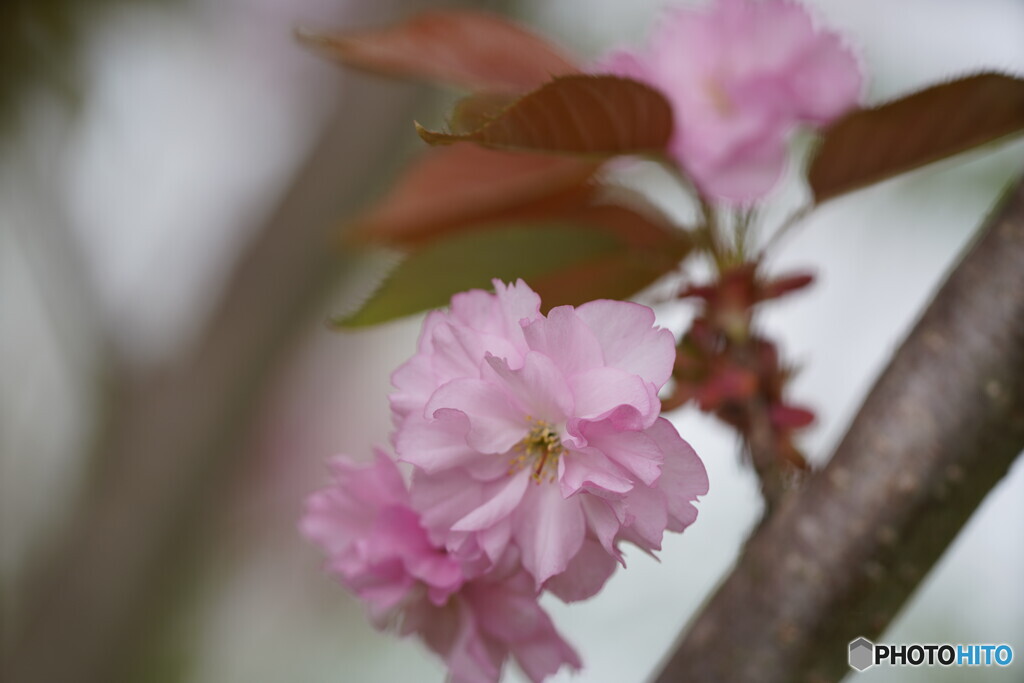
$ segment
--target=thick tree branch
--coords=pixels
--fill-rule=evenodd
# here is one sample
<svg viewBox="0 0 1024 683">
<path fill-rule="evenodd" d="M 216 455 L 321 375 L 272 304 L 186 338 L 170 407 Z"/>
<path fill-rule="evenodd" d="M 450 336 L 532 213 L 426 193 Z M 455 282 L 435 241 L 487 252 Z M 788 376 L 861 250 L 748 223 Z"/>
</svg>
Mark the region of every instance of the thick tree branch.
<svg viewBox="0 0 1024 683">
<path fill-rule="evenodd" d="M 875 637 L 883 631 L 983 499 L 1024 447 L 1024 184 L 1020 184 L 985 223 L 981 235 L 949 277 L 872 390 L 828 466 L 788 499 L 751 537 L 736 567 L 692 624 L 659 676 L 658 682 L 705 681 L 776 683 L 836 681 L 847 673 L 847 645 L 858 636 Z"/>
</svg>

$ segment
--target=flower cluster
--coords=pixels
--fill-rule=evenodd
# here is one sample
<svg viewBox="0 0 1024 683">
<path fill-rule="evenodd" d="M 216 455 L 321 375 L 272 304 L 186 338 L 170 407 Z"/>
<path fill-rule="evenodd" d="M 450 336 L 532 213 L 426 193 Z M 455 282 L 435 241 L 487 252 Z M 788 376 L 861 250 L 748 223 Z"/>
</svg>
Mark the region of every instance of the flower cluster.
<svg viewBox="0 0 1024 683">
<path fill-rule="evenodd" d="M 613 52 L 602 61 L 601 70 L 643 81 L 662 91 L 672 104 L 676 125 L 669 151 L 705 196 L 733 203 L 748 203 L 761 197 L 775 185 L 785 167 L 787 137 L 798 122 L 823 126 L 855 106 L 862 90 L 862 74 L 857 58 L 837 33 L 817 29 L 805 7 L 793 0 L 717 0 L 705 9 L 680 8 L 667 13 L 644 50 Z"/>
<path fill-rule="evenodd" d="M 536 600 L 545 589 L 567 602 L 594 596 L 622 560 L 620 543 L 631 542 L 648 553 L 659 549 L 664 531 L 682 531 L 697 518 L 693 502 L 709 488 L 702 461 L 662 416 L 658 392 L 672 373 L 675 356 L 673 335 L 655 326 L 653 311 L 637 304 L 606 300 L 556 308 L 542 316 L 540 297 L 521 281 L 509 286 L 495 280 L 495 293 L 476 290 L 454 295 L 449 309 L 427 315 L 416 354 L 394 373 L 391 405 L 396 427 L 393 439 L 398 459 L 414 466 L 408 485 L 390 457 L 381 451 L 371 466 L 356 466 L 344 458 L 333 461 L 334 485 L 311 496 L 301 530 L 328 553 L 328 570 L 366 602 L 375 625 L 397 624 L 400 634 L 415 633 L 447 662 L 455 681 L 496 681 L 506 658 L 513 657 L 532 680 L 539 681 L 565 664 L 578 669 L 580 660 L 555 630 Z"/>
</svg>

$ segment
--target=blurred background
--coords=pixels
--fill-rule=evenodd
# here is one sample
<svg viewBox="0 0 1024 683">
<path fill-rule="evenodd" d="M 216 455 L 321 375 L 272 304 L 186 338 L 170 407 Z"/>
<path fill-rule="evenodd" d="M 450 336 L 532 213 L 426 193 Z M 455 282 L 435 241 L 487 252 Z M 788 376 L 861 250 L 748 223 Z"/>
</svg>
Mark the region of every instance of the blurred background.
<svg viewBox="0 0 1024 683">
<path fill-rule="evenodd" d="M 411 121 L 441 122 L 446 98 L 423 88 L 341 71 L 299 46 L 292 31 L 378 25 L 435 4 L 420 0 L 51 0 L 4 0 L 0 10 L 0 609 L 5 680 L 227 683 L 442 681 L 445 669 L 418 644 L 373 632 L 355 601 L 321 572 L 321 556 L 294 531 L 305 494 L 326 482 L 324 460 L 337 452 L 368 458 L 371 445 L 387 443 L 389 372 L 412 353 L 420 320 L 410 319 L 359 332 L 331 332 L 323 321 L 357 303 L 380 275 L 382 263 L 340 252 L 333 238 L 342 222 L 383 192 L 403 162 L 420 148 Z M 817 286 L 767 310 L 763 322 L 802 369 L 791 396 L 819 413 L 803 445 L 821 462 L 838 440 L 870 385 L 1003 188 L 1024 170 L 1024 142 L 1018 141 L 973 152 L 828 204 L 781 246 L 774 266 L 815 270 Z M 617 683 L 646 680 L 688 619 L 729 568 L 761 510 L 755 479 L 742 465 L 735 436 L 713 420 L 685 409 L 670 416 L 706 462 L 712 483 L 696 524 L 682 536 L 667 539 L 660 564 L 636 552 L 598 597 L 570 608 L 548 601 L 554 620 L 587 664 L 575 680 Z M 870 77 L 869 102 L 876 102 L 944 79 L 985 69 L 1024 74 L 1024 3 L 1020 0 L 818 0 L 820 17 L 859 45 Z M 1010 643 L 1024 659 L 1024 468 L 1019 462 L 986 501 L 884 637 L 885 642 Z M 616 44 L 641 42 L 666 1 L 522 0 L 483 5 L 519 18 L 590 60 Z M 872 670 L 858 676 L 875 681 L 1020 680 L 1020 661 L 1008 669 Z M 662 177 L 641 169 L 625 178 L 673 211 L 687 211 Z M 776 198 L 779 214 L 806 192 L 795 176 Z M 662 324 L 680 332 L 688 312 L 659 306 Z"/>
</svg>

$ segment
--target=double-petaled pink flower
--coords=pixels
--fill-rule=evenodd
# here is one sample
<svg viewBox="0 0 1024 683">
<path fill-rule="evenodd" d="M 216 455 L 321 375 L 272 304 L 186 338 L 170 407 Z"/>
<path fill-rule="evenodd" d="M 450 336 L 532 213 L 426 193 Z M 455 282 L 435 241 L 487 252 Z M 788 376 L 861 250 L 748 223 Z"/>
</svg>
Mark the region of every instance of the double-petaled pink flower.
<svg viewBox="0 0 1024 683">
<path fill-rule="evenodd" d="M 540 298 L 521 281 L 509 286 L 495 280 L 495 294 L 476 290 L 454 296 L 449 310 L 428 315 L 416 355 L 393 374 L 394 442 L 402 459 L 416 466 L 409 487 L 389 455 L 378 451 L 374 464 L 359 466 L 344 458 L 332 460 L 333 485 L 309 497 L 301 531 L 326 551 L 328 570 L 365 602 L 376 626 L 396 625 L 401 634 L 416 634 L 447 662 L 453 680 L 462 683 L 497 681 L 505 661 L 514 658 L 531 680 L 540 681 L 564 665 L 579 669 L 580 661 L 538 604 L 539 593 L 546 589 L 569 602 L 596 594 L 621 559 L 618 544 L 627 540 L 650 552 L 659 548 L 664 530 L 681 531 L 697 517 L 692 502 L 709 488 L 703 464 L 660 412 L 658 391 L 670 375 L 675 355 L 673 335 L 655 326 L 652 310 L 635 304 L 602 300 L 540 314 Z"/>
<path fill-rule="evenodd" d="M 392 403 L 397 429 L 394 441 L 400 459 L 417 466 L 410 495 L 433 542 L 444 547 L 473 571 L 485 572 L 513 550 L 535 582 L 567 600 L 586 598 L 600 589 L 620 558 L 617 542 L 630 541 L 647 550 L 659 549 L 664 530 L 681 531 L 697 517 L 692 502 L 709 487 L 703 464 L 669 422 L 660 417 L 658 391 L 669 377 L 674 359 L 673 335 L 655 326 L 653 311 L 637 304 L 601 300 L 575 308 L 563 306 L 541 316 L 539 297 L 521 281 L 509 286 L 495 281 L 496 294 L 474 291 L 454 296 L 450 311 L 428 315 L 415 357 L 395 372 Z"/>
<path fill-rule="evenodd" d="M 310 496 L 300 527 L 303 533 L 327 552 L 327 569 L 367 604 L 372 621 L 380 628 L 393 624 L 402 635 L 414 634 L 445 660 L 456 683 L 484 683 L 498 681 L 504 662 L 512 656 L 531 680 L 538 683 L 565 664 L 579 669 L 579 657 L 559 635 L 539 605 L 534 583 L 522 570 L 512 552 L 484 576 L 468 577 L 457 559 L 430 542 L 417 513 L 410 505 L 408 491 L 393 460 L 381 451 L 373 464 L 361 466 L 341 457 L 332 461 L 333 485 Z"/>
<path fill-rule="evenodd" d="M 603 60 L 599 70 L 634 78 L 661 90 L 673 105 L 676 126 L 669 151 L 707 197 L 731 202 L 747 203 L 761 197 L 775 185 L 785 166 L 789 133 L 799 122 L 823 126 L 856 105 L 862 88 L 862 74 L 856 57 L 838 34 L 818 28 L 804 6 L 793 0 L 716 0 L 705 9 L 679 8 L 666 14 L 644 50 L 614 52 Z"/>
</svg>

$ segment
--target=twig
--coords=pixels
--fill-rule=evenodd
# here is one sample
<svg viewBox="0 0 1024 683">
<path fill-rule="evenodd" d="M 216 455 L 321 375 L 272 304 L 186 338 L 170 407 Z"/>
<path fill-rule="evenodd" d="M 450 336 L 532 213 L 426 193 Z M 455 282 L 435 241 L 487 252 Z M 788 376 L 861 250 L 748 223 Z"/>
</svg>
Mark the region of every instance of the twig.
<svg viewBox="0 0 1024 683">
<path fill-rule="evenodd" d="M 882 632 L 1024 446 L 1024 184 L 1019 184 L 986 222 L 979 239 L 949 277 L 872 390 L 828 466 L 813 476 L 802 491 L 785 499 L 776 514 L 755 532 L 730 575 L 697 617 L 656 680 L 662 683 L 715 681 L 773 683 L 837 681 L 847 673 L 847 645 L 858 636 L 874 637 Z"/>
</svg>

